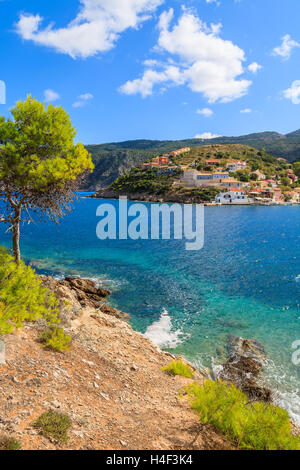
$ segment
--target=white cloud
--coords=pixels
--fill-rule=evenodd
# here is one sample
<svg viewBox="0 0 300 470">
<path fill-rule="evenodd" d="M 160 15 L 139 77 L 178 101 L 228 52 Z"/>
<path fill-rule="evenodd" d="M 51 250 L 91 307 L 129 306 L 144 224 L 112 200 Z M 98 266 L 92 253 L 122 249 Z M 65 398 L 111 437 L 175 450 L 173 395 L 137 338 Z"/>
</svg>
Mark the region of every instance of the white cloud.
<svg viewBox="0 0 300 470">
<path fill-rule="evenodd" d="M 86 93 L 84 94 L 80 94 L 82 95 L 78 96 L 78 100 L 73 103 L 73 107 L 76 108 L 82 107 L 88 104 L 89 101 L 93 99 L 93 95 L 90 93 Z"/>
<path fill-rule="evenodd" d="M 256 62 L 254 62 L 248 66 L 248 70 L 253 73 L 256 74 L 259 70 L 263 68 L 261 65 Z"/>
<path fill-rule="evenodd" d="M 0 80 L 0 104 L 6 104 L 6 85 L 4 81 Z"/>
<path fill-rule="evenodd" d="M 90 93 L 86 93 L 81 95 L 80 94 L 79 99 L 84 100 L 88 100 L 93 99 L 93 95 Z"/>
<path fill-rule="evenodd" d="M 202 108 L 204 109 L 199 109 L 197 110 L 197 114 L 202 115 L 206 117 L 210 117 L 214 114 L 213 111 L 209 108 Z"/>
<path fill-rule="evenodd" d="M 222 24 L 215 24 L 207 25 L 194 14 L 188 10 L 184 11 L 177 24 L 172 27 L 170 26 L 175 12 L 171 9 L 161 14 L 158 26 L 159 30 L 159 37 L 156 51 L 169 54 L 169 59 L 175 60 L 176 66 L 170 67 L 168 60 L 161 70 L 149 69 L 145 70 L 142 77 L 126 83 L 120 88 L 121 92 L 128 94 L 140 93 L 144 97 L 153 93 L 153 87 L 157 84 L 173 85 L 186 84 L 192 91 L 200 93 L 211 103 L 219 101 L 225 103 L 236 99 L 246 94 L 252 82 L 239 77 L 244 73 L 243 64 L 245 57 L 244 51 L 230 41 L 222 39 L 220 35 Z"/>
<path fill-rule="evenodd" d="M 300 80 L 297 80 L 292 83 L 291 87 L 286 90 L 283 91 L 283 94 L 286 99 L 290 99 L 291 100 L 293 104 L 300 104 Z"/>
<path fill-rule="evenodd" d="M 147 67 L 154 67 L 159 65 L 159 62 L 157 60 L 147 59 L 149 60 L 145 60 L 143 63 L 144 66 Z"/>
<path fill-rule="evenodd" d="M 214 134 L 210 132 L 203 132 L 205 133 L 195 135 L 194 139 L 200 139 L 207 140 L 217 138 L 222 136 L 220 135 Z"/>
<path fill-rule="evenodd" d="M 44 101 L 47 102 L 52 102 L 57 101 L 60 97 L 60 95 L 56 92 L 50 89 L 48 89 L 44 91 Z"/>
<path fill-rule="evenodd" d="M 248 114 L 252 113 L 252 109 L 248 108 L 244 108 L 246 109 L 243 109 L 239 112 L 243 114 Z"/>
<path fill-rule="evenodd" d="M 168 82 L 172 84 L 183 84 L 184 80 L 181 73 L 179 68 L 174 66 L 167 66 L 164 70 L 159 72 L 151 69 L 146 70 L 141 78 L 126 82 L 120 89 L 122 93 L 130 95 L 140 93 L 144 98 L 152 94 L 154 85 L 160 83 L 166 83 Z"/>
<path fill-rule="evenodd" d="M 39 45 L 47 46 L 53 48 L 58 52 L 67 54 L 74 58 L 85 58 L 101 52 L 107 51 L 113 48 L 121 33 L 130 28 L 137 28 L 139 24 L 148 19 L 150 14 L 165 0 L 80 0 L 81 7 L 79 12 L 73 21 L 63 28 L 56 28 L 51 24 L 43 29 L 41 26 L 43 19 L 39 14 L 34 15 L 30 14 L 21 14 L 16 27 L 17 32 L 23 39 L 32 41 Z"/>
<path fill-rule="evenodd" d="M 299 47 L 300 47 L 299 43 L 292 39 L 290 35 L 286 35 L 282 37 L 282 42 L 280 46 L 274 48 L 272 52 L 272 55 L 281 57 L 285 60 L 288 60 L 290 57 L 293 49 Z"/>
</svg>

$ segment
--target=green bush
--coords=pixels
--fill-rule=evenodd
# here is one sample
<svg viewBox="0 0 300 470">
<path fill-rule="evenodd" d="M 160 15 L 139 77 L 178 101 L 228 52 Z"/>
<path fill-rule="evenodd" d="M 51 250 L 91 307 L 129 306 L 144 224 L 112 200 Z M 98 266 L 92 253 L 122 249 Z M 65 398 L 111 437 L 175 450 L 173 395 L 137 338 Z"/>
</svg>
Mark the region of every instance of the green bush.
<svg viewBox="0 0 300 470">
<path fill-rule="evenodd" d="M 66 351 L 70 349 L 71 336 L 67 335 L 62 328 L 49 328 L 41 333 L 40 340 L 43 344 L 43 348 L 51 349 L 60 352 Z"/>
<path fill-rule="evenodd" d="M 109 187 L 113 190 L 118 191 L 125 191 L 135 193 L 144 191 L 155 194 L 163 194 L 168 191 L 171 187 L 170 181 L 173 177 L 166 175 L 162 175 L 158 176 L 158 168 L 153 168 L 145 170 L 138 169 L 132 170 L 128 173 L 116 179 L 114 183 Z"/>
<path fill-rule="evenodd" d="M 235 442 L 241 449 L 256 450 L 300 450 L 300 438 L 291 436 L 291 426 L 289 417 L 287 412 L 276 406 L 259 402 L 249 404 L 247 396 L 233 385 L 229 385 L 222 381 L 218 382 L 206 381 L 203 386 L 195 383 L 186 388 L 191 401 L 192 407 L 199 415 L 201 421 L 205 424 L 210 424 L 223 433 L 227 437 Z"/>
<path fill-rule="evenodd" d="M 200 199 L 200 200 L 204 202 L 208 202 L 214 199 L 215 199 L 216 195 L 220 192 L 220 189 L 216 188 L 208 188 L 204 189 L 198 189 L 190 190 L 186 193 L 188 196 L 189 192 L 193 197 L 196 197 Z"/>
<path fill-rule="evenodd" d="M 188 378 L 192 378 L 193 376 L 193 372 L 190 367 L 186 364 L 185 364 L 180 360 L 174 360 L 169 363 L 166 367 L 162 367 L 162 371 L 166 372 L 171 375 L 176 376 L 176 375 L 183 376 Z"/>
<path fill-rule="evenodd" d="M 39 430 L 40 434 L 56 443 L 60 444 L 65 443 L 68 439 L 67 433 L 69 428 L 71 427 L 71 423 L 70 419 L 68 415 L 56 412 L 51 410 L 41 415 L 38 419 L 34 424 L 34 427 Z"/>
<path fill-rule="evenodd" d="M 21 445 L 19 441 L 12 437 L 5 436 L 1 436 L 0 439 L 0 451 L 16 451 L 21 450 Z"/>
<path fill-rule="evenodd" d="M 40 318 L 44 318 L 48 323 L 59 323 L 58 317 L 59 311 L 58 302 L 54 295 L 47 289 L 42 286 L 42 282 L 31 267 L 27 266 L 21 261 L 19 265 L 16 264 L 13 257 L 9 254 L 5 248 L 0 247 L 0 335 L 8 334 L 12 332 L 14 328 L 22 328 L 24 321 L 35 321 Z"/>
</svg>

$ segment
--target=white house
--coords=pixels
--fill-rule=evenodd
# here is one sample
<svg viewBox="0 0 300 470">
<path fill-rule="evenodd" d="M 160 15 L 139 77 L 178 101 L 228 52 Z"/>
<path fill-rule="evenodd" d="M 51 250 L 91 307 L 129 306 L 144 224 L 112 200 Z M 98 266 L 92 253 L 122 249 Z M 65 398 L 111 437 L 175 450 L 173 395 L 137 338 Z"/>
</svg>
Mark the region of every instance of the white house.
<svg viewBox="0 0 300 470">
<path fill-rule="evenodd" d="M 261 181 L 266 180 L 266 175 L 262 172 L 259 170 L 254 171 L 252 174 L 256 174 L 257 176 L 258 181 Z"/>
<path fill-rule="evenodd" d="M 237 188 L 234 188 L 227 192 L 220 193 L 216 196 L 215 201 L 215 202 L 219 204 L 230 205 L 248 205 L 253 203 L 253 200 L 249 198 L 247 194 L 244 191 Z"/>
<path fill-rule="evenodd" d="M 230 172 L 235 172 L 243 170 L 247 168 L 247 163 L 244 161 L 230 161 L 227 166 L 227 170 Z"/>
<path fill-rule="evenodd" d="M 201 172 L 191 169 L 185 170 L 181 181 L 185 186 L 190 187 L 211 187 L 220 186 L 225 180 L 230 180 L 228 172 Z"/>
<path fill-rule="evenodd" d="M 198 171 L 193 169 L 189 169 L 184 171 L 183 175 L 181 180 L 184 185 L 188 187 L 194 187 L 196 186 L 197 178 Z"/>
<path fill-rule="evenodd" d="M 234 178 L 229 178 L 222 180 L 222 181 L 220 185 L 221 187 L 230 189 L 232 188 L 236 188 L 240 189 L 244 187 L 245 185 L 244 183 L 239 181 Z"/>
</svg>

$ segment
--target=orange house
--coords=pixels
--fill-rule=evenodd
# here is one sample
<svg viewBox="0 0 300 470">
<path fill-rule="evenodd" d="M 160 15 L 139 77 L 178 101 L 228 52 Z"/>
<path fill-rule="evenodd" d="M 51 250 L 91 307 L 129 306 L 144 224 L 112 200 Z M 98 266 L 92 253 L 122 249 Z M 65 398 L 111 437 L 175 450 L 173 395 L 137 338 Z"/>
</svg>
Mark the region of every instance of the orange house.
<svg viewBox="0 0 300 470">
<path fill-rule="evenodd" d="M 152 168 L 156 168 L 170 164 L 169 163 L 169 158 L 166 156 L 157 156 L 159 157 L 154 157 L 150 163 L 144 163 L 142 166 L 143 169 Z"/>
<path fill-rule="evenodd" d="M 273 200 L 276 202 L 280 202 L 284 200 L 284 198 L 280 188 L 276 188 L 272 191 L 274 191 L 273 195 L 274 193 Z"/>
<path fill-rule="evenodd" d="M 163 156 L 159 157 L 159 164 L 162 165 L 167 165 L 169 162 L 169 158 L 166 156 Z"/>
<path fill-rule="evenodd" d="M 210 159 L 212 160 L 207 160 L 206 163 L 207 166 L 213 166 L 217 165 L 221 163 L 221 160 L 219 159 L 214 159 L 216 160 Z"/>
</svg>

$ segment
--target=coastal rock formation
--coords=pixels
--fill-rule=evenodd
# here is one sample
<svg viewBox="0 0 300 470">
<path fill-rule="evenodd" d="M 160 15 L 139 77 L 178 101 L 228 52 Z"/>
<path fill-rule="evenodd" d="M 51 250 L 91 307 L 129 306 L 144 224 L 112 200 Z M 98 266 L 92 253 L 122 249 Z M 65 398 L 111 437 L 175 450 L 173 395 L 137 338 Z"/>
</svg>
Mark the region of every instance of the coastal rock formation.
<svg viewBox="0 0 300 470">
<path fill-rule="evenodd" d="M 66 277 L 64 282 L 72 289 L 78 292 L 78 294 L 82 292 L 83 294 L 83 301 L 92 299 L 96 301 L 100 298 L 106 298 L 112 293 L 108 290 L 100 287 L 96 287 L 95 283 L 91 280 L 78 278 Z"/>
<path fill-rule="evenodd" d="M 240 338 L 230 334 L 228 337 L 227 345 L 227 349 L 229 356 L 246 357 L 251 357 L 261 361 L 262 362 L 266 360 L 266 355 L 264 346 L 256 340 Z"/>
<path fill-rule="evenodd" d="M 97 287 L 95 282 L 89 279 L 85 279 L 68 277 L 61 281 L 55 279 L 51 277 L 40 276 L 43 282 L 43 285 L 52 291 L 61 302 L 62 309 L 64 312 L 66 306 L 71 305 L 73 312 L 79 311 L 83 308 L 87 308 L 99 310 L 108 315 L 125 320 L 129 318 L 129 315 L 108 305 L 105 303 L 108 297 L 111 293 L 110 291 L 101 287 Z"/>
<path fill-rule="evenodd" d="M 101 307 L 101 312 L 107 315 L 109 315 L 122 320 L 126 320 L 130 318 L 129 314 L 127 314 L 118 309 L 114 308 L 107 304 L 103 304 Z"/>
<path fill-rule="evenodd" d="M 222 368 L 218 375 L 218 378 L 234 384 L 240 388 L 243 392 L 247 394 L 250 400 L 257 401 L 272 402 L 272 394 L 271 390 L 265 387 L 261 383 L 260 377 L 263 366 L 266 360 L 265 347 L 255 340 L 246 339 L 229 335 L 228 340 L 228 348 L 229 358 L 222 366 Z"/>
</svg>

